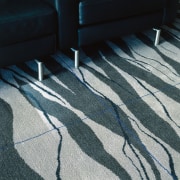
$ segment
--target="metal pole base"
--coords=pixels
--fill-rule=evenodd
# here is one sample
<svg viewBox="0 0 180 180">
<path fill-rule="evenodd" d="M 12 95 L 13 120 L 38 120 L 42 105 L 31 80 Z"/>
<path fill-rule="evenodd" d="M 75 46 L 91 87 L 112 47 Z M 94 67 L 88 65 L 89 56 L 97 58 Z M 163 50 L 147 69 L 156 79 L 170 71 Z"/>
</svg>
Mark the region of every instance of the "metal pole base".
<svg viewBox="0 0 180 180">
<path fill-rule="evenodd" d="M 156 31 L 156 35 L 154 44 L 156 47 L 159 43 L 161 31 L 161 29 L 159 29 L 153 28 L 155 29 L 152 29 Z"/>
<path fill-rule="evenodd" d="M 43 80 L 43 63 L 37 60 L 36 61 L 36 62 L 38 66 L 38 80 L 41 81 Z"/>
</svg>

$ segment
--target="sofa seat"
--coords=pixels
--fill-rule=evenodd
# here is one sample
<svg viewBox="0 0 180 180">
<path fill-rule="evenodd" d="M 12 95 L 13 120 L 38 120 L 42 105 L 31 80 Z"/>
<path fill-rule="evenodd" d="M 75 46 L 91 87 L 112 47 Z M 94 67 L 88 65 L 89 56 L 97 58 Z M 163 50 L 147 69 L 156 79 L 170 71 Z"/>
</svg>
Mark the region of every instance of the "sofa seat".
<svg viewBox="0 0 180 180">
<path fill-rule="evenodd" d="M 82 25 L 87 25 L 96 23 L 101 22 L 105 22 L 118 19 L 132 17 L 130 16 L 135 16 L 147 13 L 145 14 L 155 12 L 163 8 L 164 6 L 164 0 L 113 0 L 80 0 L 79 3 L 79 24 Z"/>
<path fill-rule="evenodd" d="M 45 3 L 40 0 L 21 0 L 11 1 L 8 0 L 4 1 L 0 1 L 0 47 L 9 45 L 10 44 L 14 44 L 19 42 L 26 41 L 45 36 L 54 33 L 56 30 L 56 16 L 55 11 L 52 7 Z"/>
</svg>

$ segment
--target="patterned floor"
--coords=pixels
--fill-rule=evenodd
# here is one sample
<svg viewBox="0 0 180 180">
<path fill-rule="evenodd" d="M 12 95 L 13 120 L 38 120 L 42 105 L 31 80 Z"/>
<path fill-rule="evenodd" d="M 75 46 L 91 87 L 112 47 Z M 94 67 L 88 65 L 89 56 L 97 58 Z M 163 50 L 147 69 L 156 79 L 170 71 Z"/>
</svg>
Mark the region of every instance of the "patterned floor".
<svg viewBox="0 0 180 180">
<path fill-rule="evenodd" d="M 74 69 L 74 63 L 70 54 L 57 53 L 45 61 L 45 79 L 41 82 L 36 81 L 37 71 L 36 63 L 32 61 L 0 70 L 0 149 L 0 179 L 44 179 L 81 180 L 150 179 L 180 179 L 180 75 L 180 24 L 180 19 L 178 17 L 171 27 L 163 27 L 160 43 L 156 48 L 153 44 L 155 32 L 151 30 L 95 45 L 81 49 L 81 63 L 79 69 Z"/>
</svg>

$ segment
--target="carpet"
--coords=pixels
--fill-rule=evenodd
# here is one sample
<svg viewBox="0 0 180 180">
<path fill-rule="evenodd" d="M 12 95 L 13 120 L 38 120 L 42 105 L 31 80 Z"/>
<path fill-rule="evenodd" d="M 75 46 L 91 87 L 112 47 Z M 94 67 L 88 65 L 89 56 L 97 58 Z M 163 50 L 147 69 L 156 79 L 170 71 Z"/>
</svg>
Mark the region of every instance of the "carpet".
<svg viewBox="0 0 180 180">
<path fill-rule="evenodd" d="M 37 68 L 35 62 L 31 61 L 6 68 L 0 70 L 0 180 L 44 179 L 49 180 L 57 179 L 68 180 L 82 180 L 151 179 L 176 180 L 180 178 L 180 56 L 180 19 L 178 17 L 172 25 L 163 27 L 160 43 L 156 48 L 153 44 L 155 32 L 150 30 L 109 41 L 82 48 L 80 55 L 81 62 L 79 69 L 75 69 L 71 54 L 59 52 L 44 60 L 45 68 L 45 79 L 41 82 L 37 81 Z"/>
</svg>

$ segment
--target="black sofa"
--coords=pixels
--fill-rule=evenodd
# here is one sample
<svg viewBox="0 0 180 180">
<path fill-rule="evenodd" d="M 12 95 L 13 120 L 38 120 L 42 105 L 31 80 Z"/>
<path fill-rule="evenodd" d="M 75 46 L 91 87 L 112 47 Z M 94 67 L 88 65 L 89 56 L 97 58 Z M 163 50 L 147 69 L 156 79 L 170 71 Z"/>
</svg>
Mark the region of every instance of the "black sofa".
<svg viewBox="0 0 180 180">
<path fill-rule="evenodd" d="M 51 54 L 55 52 L 57 48 L 58 42 L 58 4 L 59 0 L 0 0 L 0 67 L 4 67 L 26 61 L 34 59 L 40 59 L 40 58 Z M 37 60 L 39 67 L 39 79 L 42 80 L 42 63 Z"/>
<path fill-rule="evenodd" d="M 78 50 L 81 46 L 112 38 L 119 37 L 123 35 L 137 32 L 152 28 L 157 28 L 156 45 L 158 42 L 160 31 L 161 26 L 172 22 L 175 17 L 178 6 L 178 0 L 59 0 L 60 6 L 60 15 L 59 20 L 61 28 L 59 33 L 60 39 L 60 45 L 61 49 L 65 49 L 72 48 L 75 50 L 75 66 L 78 67 L 79 57 L 79 52 Z"/>
</svg>

